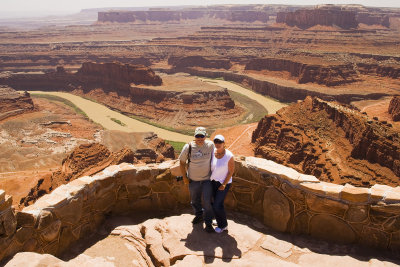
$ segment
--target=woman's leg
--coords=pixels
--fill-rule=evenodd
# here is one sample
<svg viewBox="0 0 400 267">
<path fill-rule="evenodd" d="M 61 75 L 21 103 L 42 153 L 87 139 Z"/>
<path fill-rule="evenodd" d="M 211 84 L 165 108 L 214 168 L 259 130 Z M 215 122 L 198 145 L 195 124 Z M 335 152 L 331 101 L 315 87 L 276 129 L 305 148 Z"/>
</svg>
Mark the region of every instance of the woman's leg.
<svg viewBox="0 0 400 267">
<path fill-rule="evenodd" d="M 224 190 L 217 190 L 215 193 L 213 207 L 214 212 L 216 220 L 217 220 L 218 227 L 222 229 L 223 228 L 227 227 L 227 222 L 226 215 L 224 207 L 224 202 L 226 195 L 228 192 L 231 185 L 232 184 L 227 184 Z M 222 184 L 218 183 L 218 187 Z"/>
</svg>

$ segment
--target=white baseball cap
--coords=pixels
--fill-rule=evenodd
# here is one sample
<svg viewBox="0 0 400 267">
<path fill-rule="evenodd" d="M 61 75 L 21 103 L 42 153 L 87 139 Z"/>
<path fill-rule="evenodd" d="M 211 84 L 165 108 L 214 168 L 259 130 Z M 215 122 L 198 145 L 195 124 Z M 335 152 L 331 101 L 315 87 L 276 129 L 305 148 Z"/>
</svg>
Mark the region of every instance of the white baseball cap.
<svg viewBox="0 0 400 267">
<path fill-rule="evenodd" d="M 225 142 L 225 140 L 224 136 L 220 135 L 216 135 L 214 138 L 214 142 L 216 140 L 221 140 L 219 141 Z"/>
</svg>

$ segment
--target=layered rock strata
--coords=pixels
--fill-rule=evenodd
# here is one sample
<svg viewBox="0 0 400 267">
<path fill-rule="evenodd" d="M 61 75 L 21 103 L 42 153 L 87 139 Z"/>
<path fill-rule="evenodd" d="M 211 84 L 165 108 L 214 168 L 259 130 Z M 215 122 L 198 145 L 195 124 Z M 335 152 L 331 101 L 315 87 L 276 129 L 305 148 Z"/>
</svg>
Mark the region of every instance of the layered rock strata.
<svg viewBox="0 0 400 267">
<path fill-rule="evenodd" d="M 98 12 L 98 22 L 107 22 L 130 23 L 139 22 L 137 23 L 150 22 L 173 22 L 202 19 L 213 20 L 227 20 L 233 22 L 256 22 L 254 21 L 267 22 L 269 18 L 268 12 L 261 10 L 229 10 L 227 7 L 226 10 L 203 10 L 199 9 L 177 10 L 159 10 L 137 11 L 114 11 Z"/>
<path fill-rule="evenodd" d="M 382 185 L 375 185 L 370 188 L 354 187 L 348 184 L 344 186 L 321 182 L 313 176 L 301 174 L 292 169 L 264 159 L 249 157 L 236 160 L 236 167 L 232 187 L 227 196 L 226 205 L 230 209 L 245 213 L 255 217 L 271 228 L 278 231 L 309 235 L 329 241 L 347 244 L 358 243 L 371 247 L 400 252 L 399 227 L 397 223 L 399 212 L 400 194 L 398 188 Z M 107 216 L 128 213 L 134 214 L 151 211 L 155 212 L 172 211 L 189 206 L 189 194 L 187 186 L 175 179 L 176 162 L 170 162 L 155 165 L 137 166 L 125 163 L 115 166 L 111 166 L 96 175 L 82 177 L 58 188 L 50 194 L 44 196 L 32 205 L 17 213 L 10 209 L 10 203 L 6 204 L 2 191 L 3 205 L 10 216 L 1 216 L 2 225 L 7 225 L 9 231 L 0 237 L 0 259 L 5 259 L 20 251 L 28 251 L 60 255 L 76 242 L 97 230 Z M 152 247 L 150 242 L 148 249 L 142 256 L 146 259 L 165 259 L 166 263 L 170 262 L 170 253 L 162 247 Z M 146 236 L 156 229 L 143 229 L 142 236 Z"/>
<path fill-rule="evenodd" d="M 185 57 L 172 57 L 168 58 L 168 64 L 172 66 L 177 70 L 188 67 L 201 67 L 206 68 L 225 69 L 229 69 L 233 66 L 232 65 L 229 59 L 220 59 L 210 58 L 199 56 L 187 56 Z"/>
<path fill-rule="evenodd" d="M 365 115 L 354 109 L 336 103 L 323 101 L 317 98 L 308 97 L 303 101 L 282 109 L 274 115 L 268 115 L 261 120 L 253 134 L 252 141 L 256 146 L 254 154 L 287 165 L 305 173 L 314 175 L 322 180 L 339 184 L 349 183 L 358 186 L 370 186 L 378 183 L 396 186 L 399 185 L 400 169 L 400 136 L 389 124 L 370 119 Z"/>
<path fill-rule="evenodd" d="M 0 85 L 0 121 L 6 118 L 27 112 L 34 110 L 34 105 L 29 93 L 26 92 L 22 94 L 7 86 Z"/>
<path fill-rule="evenodd" d="M 303 100 L 308 96 L 315 96 L 327 100 L 335 100 L 344 103 L 348 103 L 362 99 L 376 99 L 389 95 L 384 92 L 369 93 L 351 92 L 342 93 L 342 94 L 323 92 L 298 86 L 291 86 L 278 83 L 274 80 L 270 80 L 267 78 L 263 79 L 262 77 L 253 77 L 247 74 L 236 73 L 231 71 L 217 70 L 210 70 L 198 68 L 185 68 L 184 72 L 194 75 L 199 76 L 213 78 L 223 78 L 228 81 L 236 82 L 241 84 L 260 94 L 269 96 L 283 102 L 294 102 L 299 100 Z M 172 73 L 175 70 L 171 70 Z"/>
<path fill-rule="evenodd" d="M 327 86 L 332 86 L 350 83 L 357 81 L 357 73 L 353 68 L 352 64 L 340 65 L 336 64 L 327 66 L 314 64 L 308 64 L 287 59 L 271 58 L 257 58 L 249 61 L 245 66 L 245 70 L 256 70 L 285 71 L 289 72 L 291 76 L 296 77 L 298 83 L 308 83 L 310 82 L 319 84 L 323 84 Z"/>
<path fill-rule="evenodd" d="M 31 204 L 44 195 L 49 193 L 62 185 L 81 177 L 98 173 L 107 167 L 111 165 L 119 164 L 124 162 L 131 163 L 136 163 L 140 162 L 145 163 L 159 162 L 164 160 L 165 158 L 163 154 L 170 159 L 175 159 L 173 148 L 162 140 L 157 140 L 153 137 L 150 145 L 155 147 L 152 149 L 138 149 L 134 152 L 128 148 L 124 148 L 116 152 L 112 152 L 105 146 L 99 143 L 83 144 L 75 148 L 73 152 L 65 158 L 63 159 L 61 167 L 50 176 L 46 176 L 39 180 L 35 187 L 31 189 L 28 195 L 20 200 L 20 205 L 27 206 Z"/>
<path fill-rule="evenodd" d="M 393 97 L 389 104 L 388 113 L 391 114 L 392 117 L 394 121 L 400 121 L 400 96 L 396 96 L 394 97 Z"/>
<path fill-rule="evenodd" d="M 339 8 L 322 8 L 318 9 L 305 9 L 297 10 L 293 12 L 280 12 L 277 14 L 276 23 L 284 23 L 290 26 L 296 26 L 300 28 L 309 28 L 316 25 L 337 26 L 344 29 L 356 28 L 358 26 L 358 22 L 356 20 L 356 13 L 353 11 L 342 10 Z"/>
</svg>

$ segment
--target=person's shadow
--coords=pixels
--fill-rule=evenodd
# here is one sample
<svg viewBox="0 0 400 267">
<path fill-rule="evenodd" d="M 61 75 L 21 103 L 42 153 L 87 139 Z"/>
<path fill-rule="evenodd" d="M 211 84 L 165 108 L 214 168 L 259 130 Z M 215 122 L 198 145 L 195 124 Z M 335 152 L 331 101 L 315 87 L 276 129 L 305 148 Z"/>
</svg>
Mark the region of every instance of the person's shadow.
<svg viewBox="0 0 400 267">
<path fill-rule="evenodd" d="M 228 232 L 224 232 L 220 234 L 214 233 L 207 233 L 203 228 L 202 224 L 195 224 L 191 233 L 188 234 L 186 239 L 182 239 L 181 241 L 184 241 L 187 248 L 195 252 L 203 251 L 204 258 L 204 262 L 208 264 L 213 262 L 215 258 L 222 258 L 222 261 L 226 262 L 230 262 L 234 258 L 241 258 L 242 253 L 241 250 L 237 247 L 237 243 L 234 237 L 230 236 Z M 218 251 L 216 254 L 216 250 L 219 246 L 222 250 L 222 254 Z"/>
</svg>

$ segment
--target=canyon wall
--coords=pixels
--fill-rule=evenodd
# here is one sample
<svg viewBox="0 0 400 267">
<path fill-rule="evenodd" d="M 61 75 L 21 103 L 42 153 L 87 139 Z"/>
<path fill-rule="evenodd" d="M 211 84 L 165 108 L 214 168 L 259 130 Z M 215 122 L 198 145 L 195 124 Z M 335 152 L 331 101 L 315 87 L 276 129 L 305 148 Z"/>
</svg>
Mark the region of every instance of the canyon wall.
<svg viewBox="0 0 400 267">
<path fill-rule="evenodd" d="M 162 80 L 151 68 L 140 65 L 123 64 L 118 62 L 108 63 L 104 63 L 84 62 L 76 73 L 66 72 L 62 66 L 57 67 L 56 71 L 49 72 L 41 74 L 36 73 L 34 74 L 25 73 L 19 74 L 13 74 L 6 77 L 0 77 L 0 84 L 6 84 L 18 90 L 53 90 L 71 91 L 78 87 L 88 90 L 99 87 L 109 90 L 117 91 L 122 94 L 128 95 L 131 83 L 137 85 L 141 84 L 158 86 L 162 84 Z"/>
<path fill-rule="evenodd" d="M 97 84 L 100 82 L 102 86 L 112 86 L 116 83 L 125 84 L 129 85 L 133 83 L 137 85 L 141 84 L 158 86 L 162 84 L 162 79 L 157 75 L 154 72 L 151 68 L 139 65 L 123 64 L 117 62 L 111 63 L 104 63 L 84 62 L 81 67 L 76 74 L 77 78 L 82 78 L 86 84 L 91 84 L 89 85 Z"/>
<path fill-rule="evenodd" d="M 341 28 L 346 29 L 356 28 L 358 25 L 356 18 L 356 13 L 353 11 L 341 10 L 336 8 L 334 9 L 305 9 L 297 10 L 293 12 L 280 12 L 277 14 L 276 23 L 284 23 L 290 26 L 296 26 L 303 29 L 318 25 L 331 26 L 337 26 Z"/>
<path fill-rule="evenodd" d="M 20 114 L 30 111 L 34 110 L 34 105 L 29 93 L 26 92 L 22 94 L 7 86 L 0 85 L 0 121 L 6 118 Z"/>
<path fill-rule="evenodd" d="M 392 117 L 394 121 L 400 121 L 400 96 L 396 96 L 394 97 L 393 97 L 389 104 L 388 113 L 391 114 Z"/>
<path fill-rule="evenodd" d="M 353 68 L 353 64 L 333 65 L 315 65 L 293 61 L 288 59 L 276 58 L 257 58 L 249 61 L 245 66 L 245 70 L 259 70 L 282 71 L 288 71 L 292 76 L 297 77 L 297 82 L 301 84 L 311 82 L 321 84 L 328 86 L 334 86 L 353 82 L 357 81 L 357 74 Z"/>
<path fill-rule="evenodd" d="M 348 103 L 362 99 L 378 99 L 383 96 L 388 96 L 384 93 L 364 94 L 338 94 L 338 95 L 319 92 L 296 87 L 285 86 L 274 82 L 251 77 L 244 74 L 235 73 L 230 71 L 216 70 L 209 70 L 197 68 L 186 68 L 179 70 L 190 74 L 203 77 L 216 78 L 222 78 L 228 81 L 236 82 L 241 84 L 260 94 L 269 96 L 283 102 L 295 102 L 298 100 L 304 100 L 308 96 L 315 96 L 327 100 L 335 100 L 344 103 Z M 175 70 L 165 71 L 173 73 Z"/>
<path fill-rule="evenodd" d="M 116 22 L 121 23 L 144 22 L 175 22 L 185 20 L 189 20 L 204 19 L 211 20 L 215 19 L 226 20 L 234 22 L 253 22 L 258 21 L 263 22 L 267 22 L 269 18 L 268 12 L 261 10 L 213 10 L 159 10 L 137 11 L 116 11 L 98 12 L 98 22 Z"/>
<path fill-rule="evenodd" d="M 367 116 L 356 110 L 337 103 L 324 101 L 320 99 L 308 97 L 303 101 L 281 109 L 277 114 L 265 116 L 259 123 L 257 129 L 253 132 L 252 141 L 256 145 L 255 154 L 264 158 L 273 160 L 279 163 L 284 164 L 305 173 L 314 175 L 323 181 L 341 184 L 350 183 L 356 186 L 370 186 L 378 183 L 395 186 L 399 186 L 400 168 L 400 136 L 389 124 L 369 119 Z"/>
<path fill-rule="evenodd" d="M 201 67 L 206 68 L 225 69 L 229 69 L 233 66 L 232 65 L 229 59 L 207 58 L 200 56 L 188 56 L 184 57 L 169 57 L 168 60 L 168 64 L 172 66 L 176 69 L 178 70 L 182 68 L 191 67 Z"/>
<path fill-rule="evenodd" d="M 301 174 L 292 169 L 264 159 L 250 157 L 236 158 L 236 168 L 231 189 L 226 197 L 226 206 L 230 209 L 245 213 L 255 217 L 274 230 L 296 234 L 308 234 L 314 237 L 334 242 L 345 243 L 359 243 L 363 245 L 381 249 L 388 249 L 396 253 L 400 252 L 400 228 L 397 222 L 400 214 L 400 189 L 382 185 L 375 185 L 370 188 L 354 187 L 348 184 L 344 186 L 321 182 L 313 176 Z M 96 175 L 82 177 L 59 187 L 49 194 L 42 197 L 34 204 L 16 212 L 11 208 L 11 196 L 6 196 L 4 191 L 0 191 L 1 232 L 0 259 L 6 259 L 20 251 L 27 251 L 60 255 L 79 240 L 93 234 L 104 221 L 106 216 L 128 213 L 165 212 L 179 211 L 180 207 L 189 207 L 189 194 L 187 186 L 175 179 L 177 168 L 176 161 L 170 161 L 159 164 L 151 164 L 144 166 L 137 166 L 125 163 L 109 167 Z"/>
</svg>

